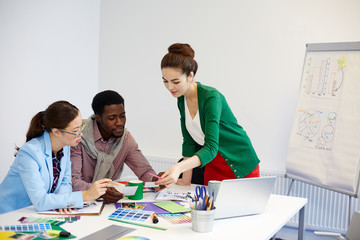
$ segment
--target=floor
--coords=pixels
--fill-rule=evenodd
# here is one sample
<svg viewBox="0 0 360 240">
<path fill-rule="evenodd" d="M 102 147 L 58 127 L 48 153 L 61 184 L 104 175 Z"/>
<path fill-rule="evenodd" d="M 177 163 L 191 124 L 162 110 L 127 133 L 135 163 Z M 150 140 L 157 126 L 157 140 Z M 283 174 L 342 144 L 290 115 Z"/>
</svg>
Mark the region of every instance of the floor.
<svg viewBox="0 0 360 240">
<path fill-rule="evenodd" d="M 283 227 L 276 235 L 276 240 L 296 240 L 298 235 L 298 233 L 297 228 L 287 227 Z M 334 240 L 338 239 L 336 237 L 320 236 L 315 235 L 313 230 L 307 230 L 305 231 L 304 240 Z"/>
</svg>

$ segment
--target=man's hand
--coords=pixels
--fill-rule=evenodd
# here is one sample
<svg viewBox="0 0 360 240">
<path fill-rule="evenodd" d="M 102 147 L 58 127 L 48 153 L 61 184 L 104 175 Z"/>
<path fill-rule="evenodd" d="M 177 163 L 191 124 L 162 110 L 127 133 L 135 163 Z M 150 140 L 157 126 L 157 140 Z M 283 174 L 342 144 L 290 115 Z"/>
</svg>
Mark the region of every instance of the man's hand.
<svg viewBox="0 0 360 240">
<path fill-rule="evenodd" d="M 120 192 L 119 192 L 113 187 L 108 187 L 106 192 L 102 197 L 104 201 L 104 203 L 115 203 L 119 201 L 120 199 L 124 198 L 124 194 Z"/>
</svg>

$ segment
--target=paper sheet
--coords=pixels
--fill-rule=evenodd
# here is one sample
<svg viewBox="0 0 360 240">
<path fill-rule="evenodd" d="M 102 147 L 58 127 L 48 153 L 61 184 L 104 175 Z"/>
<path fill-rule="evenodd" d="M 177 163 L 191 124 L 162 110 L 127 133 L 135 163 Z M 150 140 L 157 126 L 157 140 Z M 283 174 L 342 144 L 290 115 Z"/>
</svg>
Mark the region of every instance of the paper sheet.
<svg viewBox="0 0 360 240">
<path fill-rule="evenodd" d="M 163 190 L 159 192 L 156 198 L 156 200 L 172 200 L 183 201 L 187 201 L 187 196 L 190 195 L 190 196 L 194 194 L 194 192 L 186 191 L 174 191 L 167 189 L 163 189 Z"/>
<path fill-rule="evenodd" d="M 166 201 L 162 202 L 158 202 L 153 204 L 171 213 L 179 213 L 190 212 L 191 210 L 184 207 L 178 204 L 171 201 Z"/>
<path fill-rule="evenodd" d="M 130 196 L 134 195 L 138 187 L 136 186 L 128 186 L 121 183 L 119 183 L 114 181 L 110 181 L 108 187 L 113 187 L 118 191 L 122 193 L 126 196 Z"/>
</svg>

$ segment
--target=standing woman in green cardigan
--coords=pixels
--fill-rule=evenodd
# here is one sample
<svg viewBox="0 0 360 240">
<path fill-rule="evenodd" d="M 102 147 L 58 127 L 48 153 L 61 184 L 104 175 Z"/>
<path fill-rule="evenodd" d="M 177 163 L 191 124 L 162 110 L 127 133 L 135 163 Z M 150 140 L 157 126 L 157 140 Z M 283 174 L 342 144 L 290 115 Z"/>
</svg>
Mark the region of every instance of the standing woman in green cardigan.
<svg viewBox="0 0 360 240">
<path fill-rule="evenodd" d="M 252 177 L 259 177 L 259 160 L 254 150 L 250 140 L 246 133 L 238 123 L 236 119 L 222 94 L 214 88 L 203 85 L 199 82 L 194 81 L 198 66 L 194 58 L 195 53 L 189 44 L 185 44 L 175 43 L 168 48 L 168 52 L 162 59 L 161 64 L 162 78 L 165 86 L 176 99 L 180 113 L 181 128 L 183 137 L 182 152 L 184 160 L 174 165 L 163 174 L 164 179 L 158 180 L 156 184 L 165 185 L 168 187 L 175 183 L 182 185 L 191 185 L 192 169 L 200 166 L 205 168 L 204 175 L 204 182 L 207 186 L 208 180 L 219 180 Z M 183 173 L 182 179 L 178 179 L 181 173 Z"/>
</svg>

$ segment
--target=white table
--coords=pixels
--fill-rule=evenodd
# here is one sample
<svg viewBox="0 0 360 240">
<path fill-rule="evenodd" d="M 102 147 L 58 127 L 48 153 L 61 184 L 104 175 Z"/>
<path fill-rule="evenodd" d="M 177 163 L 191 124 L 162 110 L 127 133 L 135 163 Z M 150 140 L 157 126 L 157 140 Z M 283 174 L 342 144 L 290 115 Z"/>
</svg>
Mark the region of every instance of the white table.
<svg viewBox="0 0 360 240">
<path fill-rule="evenodd" d="M 79 239 L 108 226 L 114 224 L 136 229 L 128 234 L 130 236 L 139 236 L 146 237 L 153 240 L 174 240 L 179 239 L 184 240 L 197 239 L 231 239 L 264 240 L 269 240 L 294 216 L 299 212 L 299 226 L 298 239 L 303 239 L 304 229 L 304 209 L 307 202 L 307 198 L 302 198 L 277 195 L 271 195 L 266 209 L 264 213 L 256 215 L 226 219 L 215 220 L 213 227 L 213 231 L 209 233 L 201 233 L 193 232 L 191 228 L 191 224 L 173 224 L 159 217 L 160 222 L 157 224 L 147 223 L 150 225 L 167 228 L 165 231 L 108 220 L 108 216 L 115 210 L 114 204 L 107 204 L 100 216 L 81 216 L 81 220 L 73 223 L 66 223 L 60 226 L 74 235 Z M 37 213 L 33 206 L 32 206 L 1 215 L 0 216 L 0 225 L 5 225 L 18 224 L 17 220 L 21 217 L 26 216 L 33 216 Z M 140 201 L 152 201 L 156 193 L 144 193 L 144 199 Z M 188 190 L 188 187 L 181 187 L 177 186 L 177 188 Z"/>
</svg>

